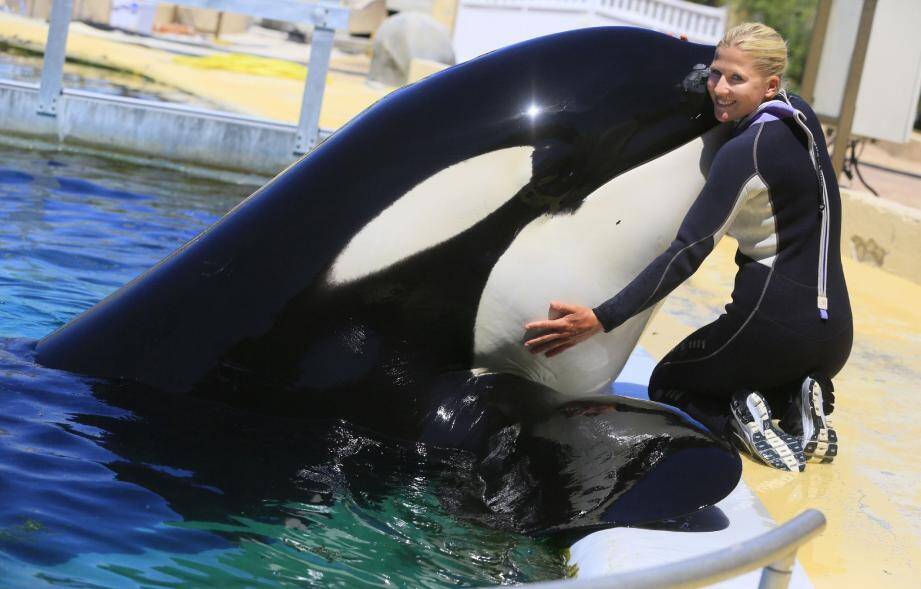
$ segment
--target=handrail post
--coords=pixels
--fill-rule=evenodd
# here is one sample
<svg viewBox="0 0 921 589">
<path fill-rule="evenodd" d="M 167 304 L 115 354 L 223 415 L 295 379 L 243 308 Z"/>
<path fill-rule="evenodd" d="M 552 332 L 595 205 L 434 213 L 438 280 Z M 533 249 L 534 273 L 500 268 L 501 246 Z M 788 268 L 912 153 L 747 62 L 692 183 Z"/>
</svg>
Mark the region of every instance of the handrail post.
<svg viewBox="0 0 921 589">
<path fill-rule="evenodd" d="M 785 589 L 789 586 L 796 557 L 796 549 L 790 554 L 763 568 L 759 584 L 759 589 Z"/>
<path fill-rule="evenodd" d="M 877 4 L 877 0 L 863 0 L 863 4 L 855 44 L 852 55 L 847 78 L 836 123 L 832 155 L 832 165 L 835 177 L 839 177 L 843 170 L 848 145 L 856 112 L 856 105 Z"/>
<path fill-rule="evenodd" d="M 323 27 L 315 26 L 311 41 L 311 50 L 305 87 L 303 95 L 296 142 L 294 154 L 301 155 L 308 152 L 314 148 L 318 142 L 319 120 L 335 30 Z"/>
<path fill-rule="evenodd" d="M 65 62 L 68 31 L 73 9 L 73 0 L 54 0 L 50 18 L 50 24 L 45 45 L 37 114 L 55 117 L 57 113 L 58 100 L 62 92 L 63 67 Z"/>
<path fill-rule="evenodd" d="M 343 23 L 341 8 L 320 4 L 314 10 L 314 29 L 311 41 L 311 49 L 294 150 L 294 155 L 302 155 L 312 150 L 319 143 L 319 120 L 336 28 L 347 26 L 347 12 Z"/>
</svg>

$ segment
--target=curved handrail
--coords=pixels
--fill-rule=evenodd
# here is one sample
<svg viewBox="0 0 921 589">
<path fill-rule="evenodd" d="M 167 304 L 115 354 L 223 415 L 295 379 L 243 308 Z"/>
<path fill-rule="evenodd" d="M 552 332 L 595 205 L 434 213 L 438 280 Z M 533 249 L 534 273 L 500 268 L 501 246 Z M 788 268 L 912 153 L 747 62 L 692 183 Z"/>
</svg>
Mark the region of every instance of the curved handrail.
<svg viewBox="0 0 921 589">
<path fill-rule="evenodd" d="M 713 584 L 762 567 L 769 567 L 766 571 L 788 575 L 796 550 L 823 530 L 826 524 L 826 517 L 818 510 L 808 509 L 782 525 L 759 536 L 721 550 L 663 565 L 596 578 L 538 582 L 525 585 L 528 589 L 687 589 Z M 762 577 L 762 586 L 767 586 Z"/>
</svg>

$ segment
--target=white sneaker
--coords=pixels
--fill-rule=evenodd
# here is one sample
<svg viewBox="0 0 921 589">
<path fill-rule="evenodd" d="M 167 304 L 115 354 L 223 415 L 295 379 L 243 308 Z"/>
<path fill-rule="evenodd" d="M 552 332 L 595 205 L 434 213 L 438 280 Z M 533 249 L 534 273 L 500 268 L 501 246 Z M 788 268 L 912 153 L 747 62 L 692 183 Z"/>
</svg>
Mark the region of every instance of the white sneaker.
<svg viewBox="0 0 921 589">
<path fill-rule="evenodd" d="M 769 466 L 782 470 L 794 472 L 804 471 L 805 466 L 805 458 L 801 444 L 796 438 L 773 425 L 771 418 L 771 412 L 766 400 L 756 391 L 740 391 L 732 396 L 730 403 L 732 431 L 736 442 L 745 450 Z"/>
<path fill-rule="evenodd" d="M 830 418 L 825 415 L 824 410 L 825 395 L 831 393 L 831 390 L 825 391 L 821 382 L 812 376 L 808 376 L 803 382 L 800 393 L 793 401 L 794 405 L 798 410 L 801 420 L 801 431 L 798 436 L 807 459 L 828 463 L 832 462 L 838 453 L 838 438 L 835 430 L 832 426 Z"/>
</svg>

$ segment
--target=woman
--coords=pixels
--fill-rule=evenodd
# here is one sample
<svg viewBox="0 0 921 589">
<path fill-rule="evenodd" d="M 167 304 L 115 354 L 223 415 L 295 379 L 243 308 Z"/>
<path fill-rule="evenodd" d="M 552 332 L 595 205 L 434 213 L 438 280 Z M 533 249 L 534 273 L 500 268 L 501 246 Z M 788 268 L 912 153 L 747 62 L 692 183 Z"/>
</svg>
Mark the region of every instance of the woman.
<svg viewBox="0 0 921 589">
<path fill-rule="evenodd" d="M 787 59 L 786 44 L 776 31 L 760 23 L 746 23 L 729 30 L 717 46 L 707 85 L 717 121 L 734 126 L 732 137 L 719 151 L 709 171 L 707 183 L 686 216 L 673 243 L 618 294 L 595 308 L 552 302 L 549 316 L 558 319 L 528 323 L 524 328 L 541 332 L 524 344 L 533 352 L 553 356 L 602 331 L 610 331 L 637 313 L 657 303 L 694 272 L 726 232 L 738 240 L 737 273 L 731 300 L 722 316 L 688 336 L 656 366 L 649 383 L 649 398 L 679 407 L 720 435 L 732 440 L 766 464 L 783 470 L 802 471 L 808 458 L 829 462 L 837 455 L 838 439 L 827 417 L 833 402 L 831 378 L 842 368 L 851 350 L 852 326 L 849 299 L 840 260 L 840 197 L 817 117 L 803 100 L 785 95 L 781 82 Z M 779 427 L 772 424 L 771 406 L 785 413 Z"/>
</svg>

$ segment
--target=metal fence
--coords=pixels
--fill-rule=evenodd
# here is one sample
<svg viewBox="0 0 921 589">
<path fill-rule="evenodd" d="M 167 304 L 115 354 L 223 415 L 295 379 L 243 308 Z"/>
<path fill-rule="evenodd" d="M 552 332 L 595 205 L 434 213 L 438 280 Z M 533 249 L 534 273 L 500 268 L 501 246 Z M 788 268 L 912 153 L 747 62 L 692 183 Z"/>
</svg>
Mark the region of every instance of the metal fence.
<svg viewBox="0 0 921 589">
<path fill-rule="evenodd" d="M 295 154 L 302 154 L 311 150 L 320 139 L 319 118 L 334 38 L 335 30 L 348 28 L 349 10 L 331 2 L 307 2 L 299 0 L 274 0 L 267 2 L 256 0 L 170 0 L 173 4 L 210 9 L 284 21 L 307 22 L 314 25 L 308 69 L 296 137 L 291 151 Z M 62 79 L 68 31 L 73 11 L 73 0 L 54 0 L 44 58 L 37 110 L 39 114 L 55 117 L 58 112 L 58 103 L 62 96 Z"/>
</svg>

